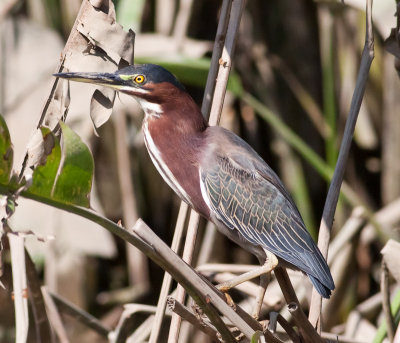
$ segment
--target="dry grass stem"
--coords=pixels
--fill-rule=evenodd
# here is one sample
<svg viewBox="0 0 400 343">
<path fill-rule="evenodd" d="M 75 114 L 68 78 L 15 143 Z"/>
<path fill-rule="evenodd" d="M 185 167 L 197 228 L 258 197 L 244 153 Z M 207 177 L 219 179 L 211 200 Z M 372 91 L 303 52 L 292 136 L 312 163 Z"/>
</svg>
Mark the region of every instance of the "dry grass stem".
<svg viewBox="0 0 400 343">
<path fill-rule="evenodd" d="M 31 307 L 33 317 L 33 321 L 36 329 L 36 336 L 39 342 L 53 342 L 53 337 L 51 333 L 50 323 L 49 322 L 41 289 L 41 283 L 38 277 L 35 266 L 30 256 L 25 249 L 25 259 L 26 265 L 27 281 L 29 292 L 29 299 Z"/>
<path fill-rule="evenodd" d="M 325 342 L 322 339 L 311 325 L 304 313 L 298 304 L 293 302 L 288 304 L 288 310 L 292 315 L 298 327 L 301 334 L 304 338 L 306 342 L 313 343 L 321 343 Z"/>
<path fill-rule="evenodd" d="M 352 99 L 349 115 L 347 120 L 337 162 L 332 180 L 329 189 L 324 208 L 319 233 L 318 246 L 326 259 L 328 255 L 328 249 L 330 238 L 330 234 L 342 182 L 353 136 L 367 81 L 371 64 L 374 57 L 374 43 L 372 21 L 372 0 L 367 0 L 366 9 L 366 35 L 364 49 L 362 54 L 360 67 L 356 85 Z M 314 288 L 313 290 L 310 308 L 309 318 L 314 327 L 319 321 L 322 303 L 322 298 Z"/>
<path fill-rule="evenodd" d="M 69 341 L 66 331 L 56 305 L 48 292 L 46 287 L 42 286 L 41 288 L 46 307 L 46 309 L 52 328 L 53 328 L 60 343 L 68 343 Z"/>
<path fill-rule="evenodd" d="M 183 0 L 179 2 L 179 7 L 176 19 L 173 35 L 178 46 L 179 51 L 184 45 L 190 18 L 192 12 L 193 0 Z"/>
<path fill-rule="evenodd" d="M 151 316 L 147 317 L 145 321 L 130 335 L 126 341 L 126 343 L 130 343 L 145 342 L 146 340 L 153 328 L 153 323 L 155 319 L 155 315 L 149 315 Z"/>
<path fill-rule="evenodd" d="M 394 319 L 391 313 L 390 299 L 389 278 L 389 271 L 387 267 L 386 263 L 383 258 L 381 265 L 381 285 L 382 303 L 383 311 L 386 323 L 387 330 L 387 334 L 390 342 L 393 342 L 395 334 L 396 329 Z"/>
<path fill-rule="evenodd" d="M 197 235 L 198 227 L 200 219 L 200 215 L 192 209 L 190 215 L 184 250 L 182 256 L 183 261 L 184 261 L 190 265 L 192 261 Z M 174 313 L 171 320 L 168 342 L 171 343 L 178 341 L 181 322 L 181 317 Z M 177 286 L 176 300 L 183 303 L 185 298 L 186 293 L 184 288 L 180 285 Z"/>
<path fill-rule="evenodd" d="M 218 72 L 217 64 L 219 57 L 221 54 L 224 40 L 222 37 L 226 37 L 227 26 L 229 18 L 229 13 L 231 4 L 231 0 L 224 0 L 222 6 L 213 52 L 210 68 L 208 76 L 201 110 L 202 110 L 203 115 L 207 116 L 211 106 L 216 80 L 217 70 Z M 155 327 L 151 334 L 149 343 L 156 343 L 158 339 L 159 333 L 161 327 L 162 319 L 166 304 L 166 300 L 172 279 L 166 274 L 163 281 L 162 290 L 160 294 L 158 305 L 158 309 L 156 313 Z M 186 215 L 187 214 L 188 206 L 186 203 L 182 202 L 180 207 L 179 214 L 175 230 L 173 242 L 176 241 L 177 243 L 176 249 L 172 248 L 176 252 L 180 241 L 183 234 Z M 177 316 L 173 316 L 171 323 L 170 337 L 177 337 L 177 333 L 179 332 L 180 318 Z M 181 295 L 178 297 L 183 299 L 184 295 L 183 290 L 180 290 Z M 197 227 L 193 227 L 192 230 L 198 229 Z"/>
<path fill-rule="evenodd" d="M 151 250 L 146 249 L 145 253 L 149 255 L 154 260 L 163 268 L 171 273 L 177 281 L 183 285 L 190 295 L 202 309 L 224 339 L 230 342 L 235 340 L 232 335 L 221 319 L 215 309 L 216 308 L 234 323 L 249 339 L 254 332 L 246 322 L 215 293 L 215 288 L 211 287 L 187 264 L 175 254 L 172 251 L 143 221 L 139 220 L 133 229 L 134 233 L 148 244 L 151 244 Z"/>
<path fill-rule="evenodd" d="M 277 317 L 278 322 L 289 336 L 293 342 L 294 343 L 300 343 L 301 341 L 301 340 L 297 332 L 293 329 L 292 325 L 288 323 L 284 317 L 280 314 L 278 314 Z"/>
<path fill-rule="evenodd" d="M 187 321 L 202 331 L 210 337 L 213 341 L 218 341 L 218 335 L 217 337 L 218 332 L 192 313 L 191 311 L 175 299 L 169 296 L 167 300 L 167 305 L 170 310 L 180 316 L 182 319 Z"/>
<path fill-rule="evenodd" d="M 301 308 L 296 294 L 294 290 L 288 275 L 285 269 L 278 266 L 274 271 L 276 277 L 284 295 L 286 301 L 288 305 L 288 310 L 292 315 L 299 330 L 306 341 L 312 343 L 322 342 L 321 338 L 308 320 Z"/>
<path fill-rule="evenodd" d="M 330 253 L 328 257 L 328 264 L 331 265 L 335 258 L 341 250 L 345 244 L 349 243 L 354 237 L 356 235 L 359 233 L 365 222 L 365 218 L 363 217 L 364 213 L 364 209 L 361 207 L 356 207 L 353 211 L 350 217 L 343 226 L 335 238 L 330 245 Z"/>
<path fill-rule="evenodd" d="M 164 276 L 157 306 L 157 310 L 156 310 L 153 329 L 150 334 L 149 343 L 157 343 L 167 303 L 167 299 L 172 282 L 172 278 L 170 274 L 166 273 L 165 272 Z M 186 203 L 182 201 L 180 207 L 172 241 L 171 248 L 175 253 L 177 253 L 181 244 L 184 228 L 186 218 L 189 207 Z"/>
<path fill-rule="evenodd" d="M 270 258 L 267 258 L 266 263 L 254 269 L 249 271 L 223 283 L 218 285 L 217 288 L 222 291 L 225 292 L 229 291 L 232 288 L 246 281 L 253 279 L 262 275 L 263 274 L 269 273 L 274 270 L 278 263 L 277 259 L 274 254 L 269 254 Z"/>
<path fill-rule="evenodd" d="M 25 257 L 24 242 L 24 238 L 16 234 L 9 232 L 7 235 L 9 241 L 12 265 L 12 271 L 13 291 L 15 314 L 15 324 L 16 334 L 15 343 L 25 343 L 27 339 L 28 335 L 29 320 L 28 313 L 28 303 L 27 301 L 28 297 L 26 271 Z"/>
<path fill-rule="evenodd" d="M 83 310 L 71 303 L 65 299 L 51 292 L 47 292 L 51 297 L 59 312 L 69 315 L 82 324 L 93 330 L 103 337 L 108 337 L 109 331 L 110 333 L 110 328 L 105 327 L 99 320 L 87 312 Z"/>
<path fill-rule="evenodd" d="M 230 8 L 225 1 L 222 14 L 220 18 L 218 31 L 227 29 L 224 44 L 220 59 L 218 55 L 220 51 L 220 45 L 215 45 L 216 50 L 213 54 L 212 63 L 219 62 L 219 68 L 216 81 L 214 75 L 217 69 L 212 65 L 209 72 L 207 86 L 210 88 L 205 90 L 205 100 L 208 93 L 214 88 L 214 96 L 210 99 L 211 107 L 209 122 L 210 125 L 218 125 L 229 76 L 236 37 L 245 3 L 245 0 L 233 0 Z M 199 214 L 192 210 L 188 227 L 183 256 L 184 260 L 190 263 L 196 241 L 196 235 L 200 218 Z M 171 322 L 168 343 L 176 343 L 179 336 L 180 324 L 181 320 L 179 316 L 173 315 Z M 178 301 L 183 302 L 185 294 L 185 290 L 178 285 L 178 293 L 176 297 Z M 204 102 L 201 109 L 203 114 L 207 112 L 208 102 Z M 219 32 L 217 32 L 216 43 L 220 37 Z M 226 19 L 229 18 L 228 24 L 226 27 Z M 230 11 L 230 16 L 227 15 L 227 11 Z M 220 62 L 222 59 L 223 63 Z"/>
<path fill-rule="evenodd" d="M 124 226 L 128 227 L 132 227 L 138 218 L 137 207 L 134 185 L 131 176 L 131 158 L 130 158 L 127 133 L 128 132 L 125 113 L 121 112 L 115 114 L 115 132 L 117 167 L 118 173 L 119 185 L 121 196 L 122 209 Z M 145 293 L 149 290 L 148 262 L 146 257 L 140 250 L 128 243 L 126 243 L 128 270 L 130 285 L 137 287 Z"/>
</svg>

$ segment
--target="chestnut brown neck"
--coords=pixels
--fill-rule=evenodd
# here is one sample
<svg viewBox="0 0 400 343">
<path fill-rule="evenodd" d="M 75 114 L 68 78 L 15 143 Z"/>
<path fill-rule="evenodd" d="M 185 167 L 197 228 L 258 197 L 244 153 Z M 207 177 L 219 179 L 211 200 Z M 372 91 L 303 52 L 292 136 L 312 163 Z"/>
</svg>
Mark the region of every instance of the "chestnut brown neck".
<svg viewBox="0 0 400 343">
<path fill-rule="evenodd" d="M 176 88 L 172 92 L 169 88 L 169 92 L 159 92 L 150 98 L 141 101 L 148 101 L 149 107 L 157 108 L 154 104 L 158 104 L 158 113 L 147 110 L 143 125 L 146 146 L 154 164 L 164 179 L 175 191 L 180 197 L 204 216 L 209 218 L 209 211 L 201 195 L 199 175 L 199 162 L 204 141 L 204 132 L 208 126 L 194 100 L 185 92 Z"/>
</svg>

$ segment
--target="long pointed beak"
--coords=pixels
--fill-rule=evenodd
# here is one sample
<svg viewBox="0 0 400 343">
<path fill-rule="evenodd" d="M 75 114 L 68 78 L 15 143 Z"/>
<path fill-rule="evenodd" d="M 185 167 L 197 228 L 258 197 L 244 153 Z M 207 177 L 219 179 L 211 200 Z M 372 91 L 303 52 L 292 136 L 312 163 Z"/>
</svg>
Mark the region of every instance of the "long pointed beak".
<svg viewBox="0 0 400 343">
<path fill-rule="evenodd" d="M 53 74 L 53 76 L 62 78 L 67 79 L 73 81 L 88 83 L 109 87 L 119 90 L 126 85 L 126 80 L 122 79 L 119 75 L 111 73 L 94 73 L 96 72 L 91 73 L 85 72 L 68 72 L 66 73 L 59 73 Z"/>
</svg>

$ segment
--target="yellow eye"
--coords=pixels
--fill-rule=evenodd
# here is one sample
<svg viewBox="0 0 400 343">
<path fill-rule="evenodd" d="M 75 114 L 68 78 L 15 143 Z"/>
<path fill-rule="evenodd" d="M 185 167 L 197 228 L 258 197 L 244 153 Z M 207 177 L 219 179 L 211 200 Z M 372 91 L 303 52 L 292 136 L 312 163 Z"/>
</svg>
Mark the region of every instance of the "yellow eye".
<svg viewBox="0 0 400 343">
<path fill-rule="evenodd" d="M 139 84 L 143 83 L 145 81 L 145 77 L 142 75 L 137 75 L 134 79 L 135 82 Z"/>
</svg>

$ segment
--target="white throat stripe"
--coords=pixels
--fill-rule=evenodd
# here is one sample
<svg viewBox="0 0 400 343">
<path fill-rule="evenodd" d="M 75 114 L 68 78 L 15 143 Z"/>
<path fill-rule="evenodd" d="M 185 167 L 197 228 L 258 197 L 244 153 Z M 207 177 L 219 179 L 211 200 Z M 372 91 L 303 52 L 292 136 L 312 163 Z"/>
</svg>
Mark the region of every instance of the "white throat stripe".
<svg viewBox="0 0 400 343">
<path fill-rule="evenodd" d="M 144 139 L 146 147 L 149 153 L 151 159 L 156 168 L 163 178 L 166 183 L 186 202 L 190 205 L 192 205 L 192 203 L 189 196 L 177 181 L 175 177 L 171 171 L 165 163 L 162 158 L 162 156 L 159 150 L 155 144 L 148 129 L 148 124 L 145 118 L 143 125 Z"/>
</svg>

